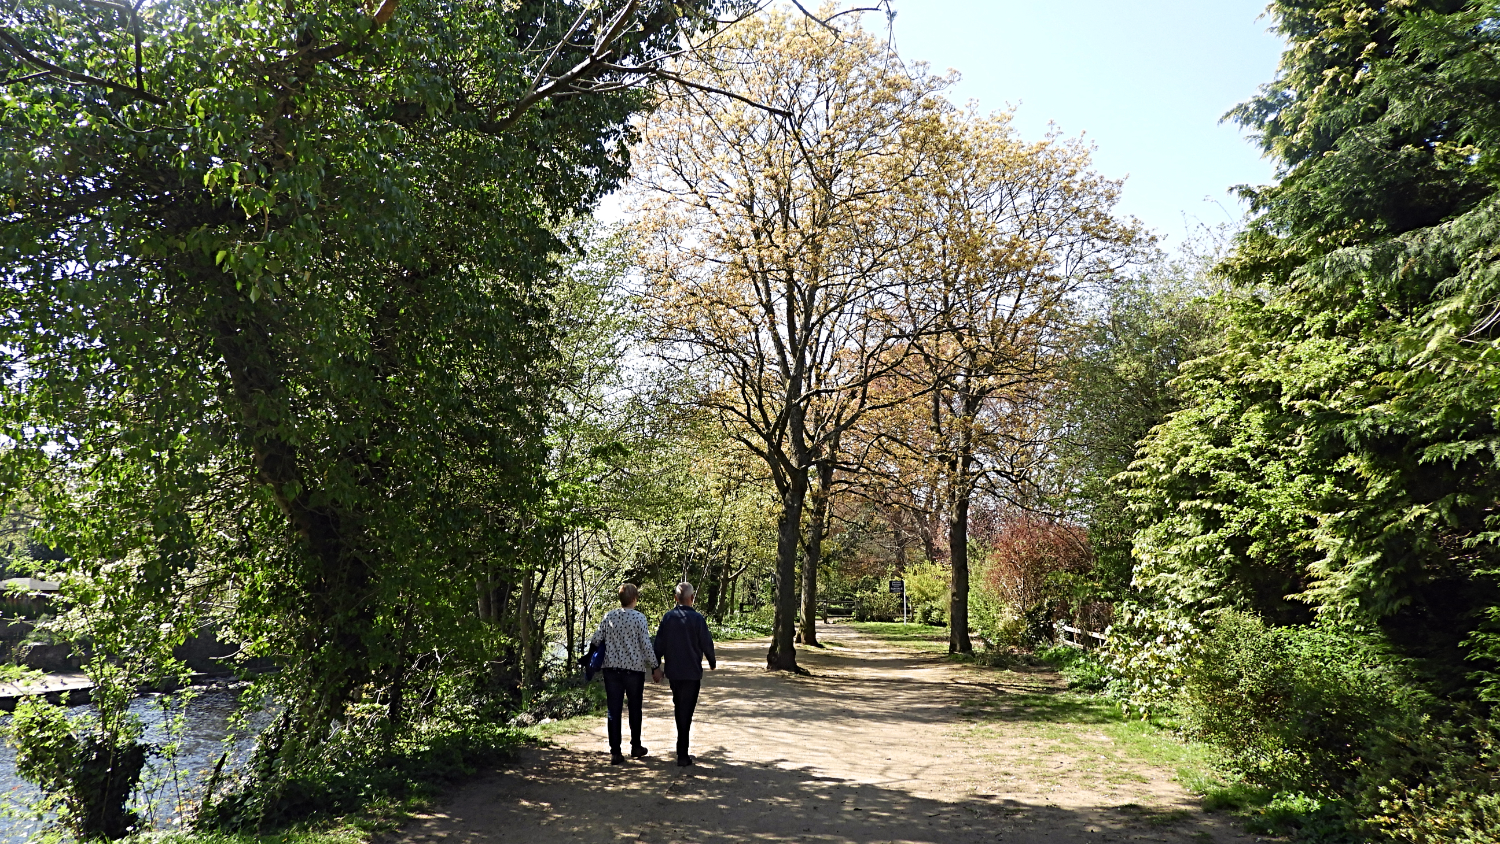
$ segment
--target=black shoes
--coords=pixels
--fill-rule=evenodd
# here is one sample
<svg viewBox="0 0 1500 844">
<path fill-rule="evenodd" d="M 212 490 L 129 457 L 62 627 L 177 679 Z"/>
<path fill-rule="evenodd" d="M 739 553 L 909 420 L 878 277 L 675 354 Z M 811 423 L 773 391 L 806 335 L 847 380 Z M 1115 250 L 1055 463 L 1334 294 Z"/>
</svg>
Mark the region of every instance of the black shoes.
<svg viewBox="0 0 1500 844">
<path fill-rule="evenodd" d="M 634 758 L 643 758 L 649 755 L 648 749 L 640 745 L 634 745 L 630 752 L 630 756 Z M 617 751 L 612 751 L 610 764 L 615 765 L 625 764 L 627 760 L 626 756 Z"/>
<path fill-rule="evenodd" d="M 695 757 L 691 755 L 680 755 L 677 760 L 677 765 L 680 767 L 685 767 L 695 765 Z"/>
</svg>

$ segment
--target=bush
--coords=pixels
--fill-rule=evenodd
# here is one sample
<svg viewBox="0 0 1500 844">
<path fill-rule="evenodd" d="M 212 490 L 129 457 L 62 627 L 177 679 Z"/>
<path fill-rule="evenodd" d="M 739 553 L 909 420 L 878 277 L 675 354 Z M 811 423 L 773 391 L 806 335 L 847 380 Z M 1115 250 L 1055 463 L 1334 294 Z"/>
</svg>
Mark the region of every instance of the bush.
<svg viewBox="0 0 1500 844">
<path fill-rule="evenodd" d="M 604 706 L 604 696 L 601 684 L 585 682 L 581 671 L 573 670 L 560 679 L 549 684 L 530 698 L 524 710 L 511 720 L 512 725 L 520 727 L 532 726 L 545 720 L 556 721 L 601 712 Z"/>
<path fill-rule="evenodd" d="M 946 610 L 951 589 L 951 571 L 943 566 L 929 561 L 907 566 L 901 577 L 904 581 L 909 606 L 916 612 L 916 608 L 930 605 L 939 608 L 946 619 Z"/>
<path fill-rule="evenodd" d="M 1104 691 L 1108 687 L 1111 676 L 1110 670 L 1097 651 L 1088 651 L 1064 645 L 1058 645 L 1036 653 L 1038 660 L 1056 666 L 1067 682 L 1069 689 L 1082 692 L 1095 693 Z"/>
<path fill-rule="evenodd" d="M 290 773 L 273 788 L 255 787 L 243 772 L 225 787 L 217 800 L 207 800 L 195 822 L 198 829 L 230 832 L 278 829 L 292 823 L 315 822 L 365 810 L 374 805 L 435 798 L 445 786 L 508 757 L 526 739 L 525 733 L 476 712 L 439 714 L 408 725 L 388 742 L 373 742 L 343 730 L 326 743 L 319 759 Z"/>
<path fill-rule="evenodd" d="M 21 777 L 36 784 L 48 798 L 46 805 L 35 808 L 56 811 L 60 821 L 82 840 L 123 838 L 139 820 L 126 806 L 138 783 L 147 758 L 147 747 L 128 737 L 105 732 L 94 719 L 86 718 L 70 723 L 66 709 L 35 698 L 21 702 L 16 708 L 11 723 L 6 730 L 7 738 L 16 745 L 16 771 Z"/>
<path fill-rule="evenodd" d="M 1500 841 L 1500 723 L 1459 712 L 1451 720 L 1419 724 L 1409 733 L 1384 732 L 1376 754 L 1362 766 L 1361 787 L 1355 798 L 1363 830 L 1416 844 L 1495 844 Z"/>
<path fill-rule="evenodd" d="M 985 568 L 986 584 L 1009 606 L 1027 609 L 1062 598 L 1059 575 L 1085 573 L 1093 567 L 1093 556 L 1086 531 L 1079 526 L 1055 521 L 1033 514 L 1019 514 L 1007 520 L 993 542 Z"/>
<path fill-rule="evenodd" d="M 1182 665 L 1180 703 L 1188 733 L 1223 750 L 1231 768 L 1267 796 L 1248 814 L 1253 831 L 1295 835 L 1301 840 L 1344 841 L 1380 839 L 1420 843 L 1500 844 L 1500 723 L 1463 708 L 1441 708 L 1353 632 L 1331 626 L 1269 628 L 1256 618 L 1232 612 L 1221 616 L 1194 656 Z"/>
<path fill-rule="evenodd" d="M 1346 794 L 1359 774 L 1357 764 L 1367 756 L 1379 730 L 1402 729 L 1420 718 L 1420 709 L 1390 671 L 1349 631 L 1328 627 L 1267 628 L 1259 619 L 1239 613 L 1226 613 L 1183 669 L 1182 711 L 1192 734 L 1224 750 L 1234 766 L 1249 782 L 1287 793 Z"/>
<path fill-rule="evenodd" d="M 946 605 L 933 602 L 927 602 L 913 608 L 912 617 L 915 623 L 933 626 L 946 626 L 948 621 L 948 609 Z"/>
<path fill-rule="evenodd" d="M 974 580 L 975 588 L 971 590 L 969 609 L 971 626 L 979 635 L 990 649 L 1006 650 L 1022 647 L 1025 637 L 1025 623 L 1021 616 L 1001 600 L 999 596 L 990 586 L 987 570 L 981 569 Z"/>
<path fill-rule="evenodd" d="M 866 592 L 857 596 L 854 617 L 856 621 L 875 621 L 888 622 L 900 619 L 902 610 L 900 596 L 884 592 Z"/>
</svg>

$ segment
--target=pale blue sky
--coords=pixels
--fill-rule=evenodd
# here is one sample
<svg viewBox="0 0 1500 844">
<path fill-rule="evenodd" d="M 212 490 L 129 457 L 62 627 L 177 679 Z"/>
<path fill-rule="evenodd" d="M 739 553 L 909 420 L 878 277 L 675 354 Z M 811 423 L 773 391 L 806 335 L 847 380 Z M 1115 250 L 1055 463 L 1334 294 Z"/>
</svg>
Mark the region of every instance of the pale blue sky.
<svg viewBox="0 0 1500 844">
<path fill-rule="evenodd" d="M 1120 207 L 1166 237 L 1166 248 L 1172 250 L 1184 237 L 1183 214 L 1211 224 L 1239 218 L 1243 209 L 1227 191 L 1233 184 L 1270 182 L 1273 168 L 1233 123 L 1219 124 L 1219 117 L 1273 77 L 1282 46 L 1263 16 L 1264 0 L 895 0 L 894 42 L 904 60 L 924 60 L 939 72 L 952 67 L 964 76 L 950 98 L 960 103 L 975 98 L 984 112 L 1019 105 L 1015 126 L 1029 139 L 1042 136 L 1050 120 L 1069 136 L 1082 132 L 1097 145 L 1095 169 L 1112 178 L 1128 177 Z M 880 23 L 868 16 L 865 26 L 878 31 Z"/>
</svg>

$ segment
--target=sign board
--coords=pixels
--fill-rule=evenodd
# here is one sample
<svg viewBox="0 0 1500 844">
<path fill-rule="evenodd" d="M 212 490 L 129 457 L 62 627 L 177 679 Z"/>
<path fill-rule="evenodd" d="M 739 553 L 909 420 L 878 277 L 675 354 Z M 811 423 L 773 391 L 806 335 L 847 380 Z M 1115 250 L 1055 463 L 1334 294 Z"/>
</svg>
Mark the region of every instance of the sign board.
<svg viewBox="0 0 1500 844">
<path fill-rule="evenodd" d="M 904 580 L 891 580 L 889 583 L 889 590 L 891 594 L 904 594 Z"/>
</svg>

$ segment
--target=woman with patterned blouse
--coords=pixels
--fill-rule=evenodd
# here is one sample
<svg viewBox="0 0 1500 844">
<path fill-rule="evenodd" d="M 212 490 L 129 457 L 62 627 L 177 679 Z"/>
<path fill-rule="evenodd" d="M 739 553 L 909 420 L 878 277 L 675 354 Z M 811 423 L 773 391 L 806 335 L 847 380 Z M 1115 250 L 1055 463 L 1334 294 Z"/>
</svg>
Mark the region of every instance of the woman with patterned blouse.
<svg viewBox="0 0 1500 844">
<path fill-rule="evenodd" d="M 642 719 L 642 703 L 645 675 L 651 672 L 655 681 L 660 682 L 660 667 L 651 641 L 646 617 L 635 609 L 639 593 L 637 585 L 625 583 L 619 589 L 621 608 L 608 612 L 591 639 L 591 650 L 603 644 L 605 648 L 603 671 L 607 700 L 609 741 L 613 765 L 627 762 L 622 752 L 621 718 L 624 699 L 628 698 L 632 748 L 630 756 L 638 758 L 648 756 L 648 751 L 640 742 Z"/>
</svg>

